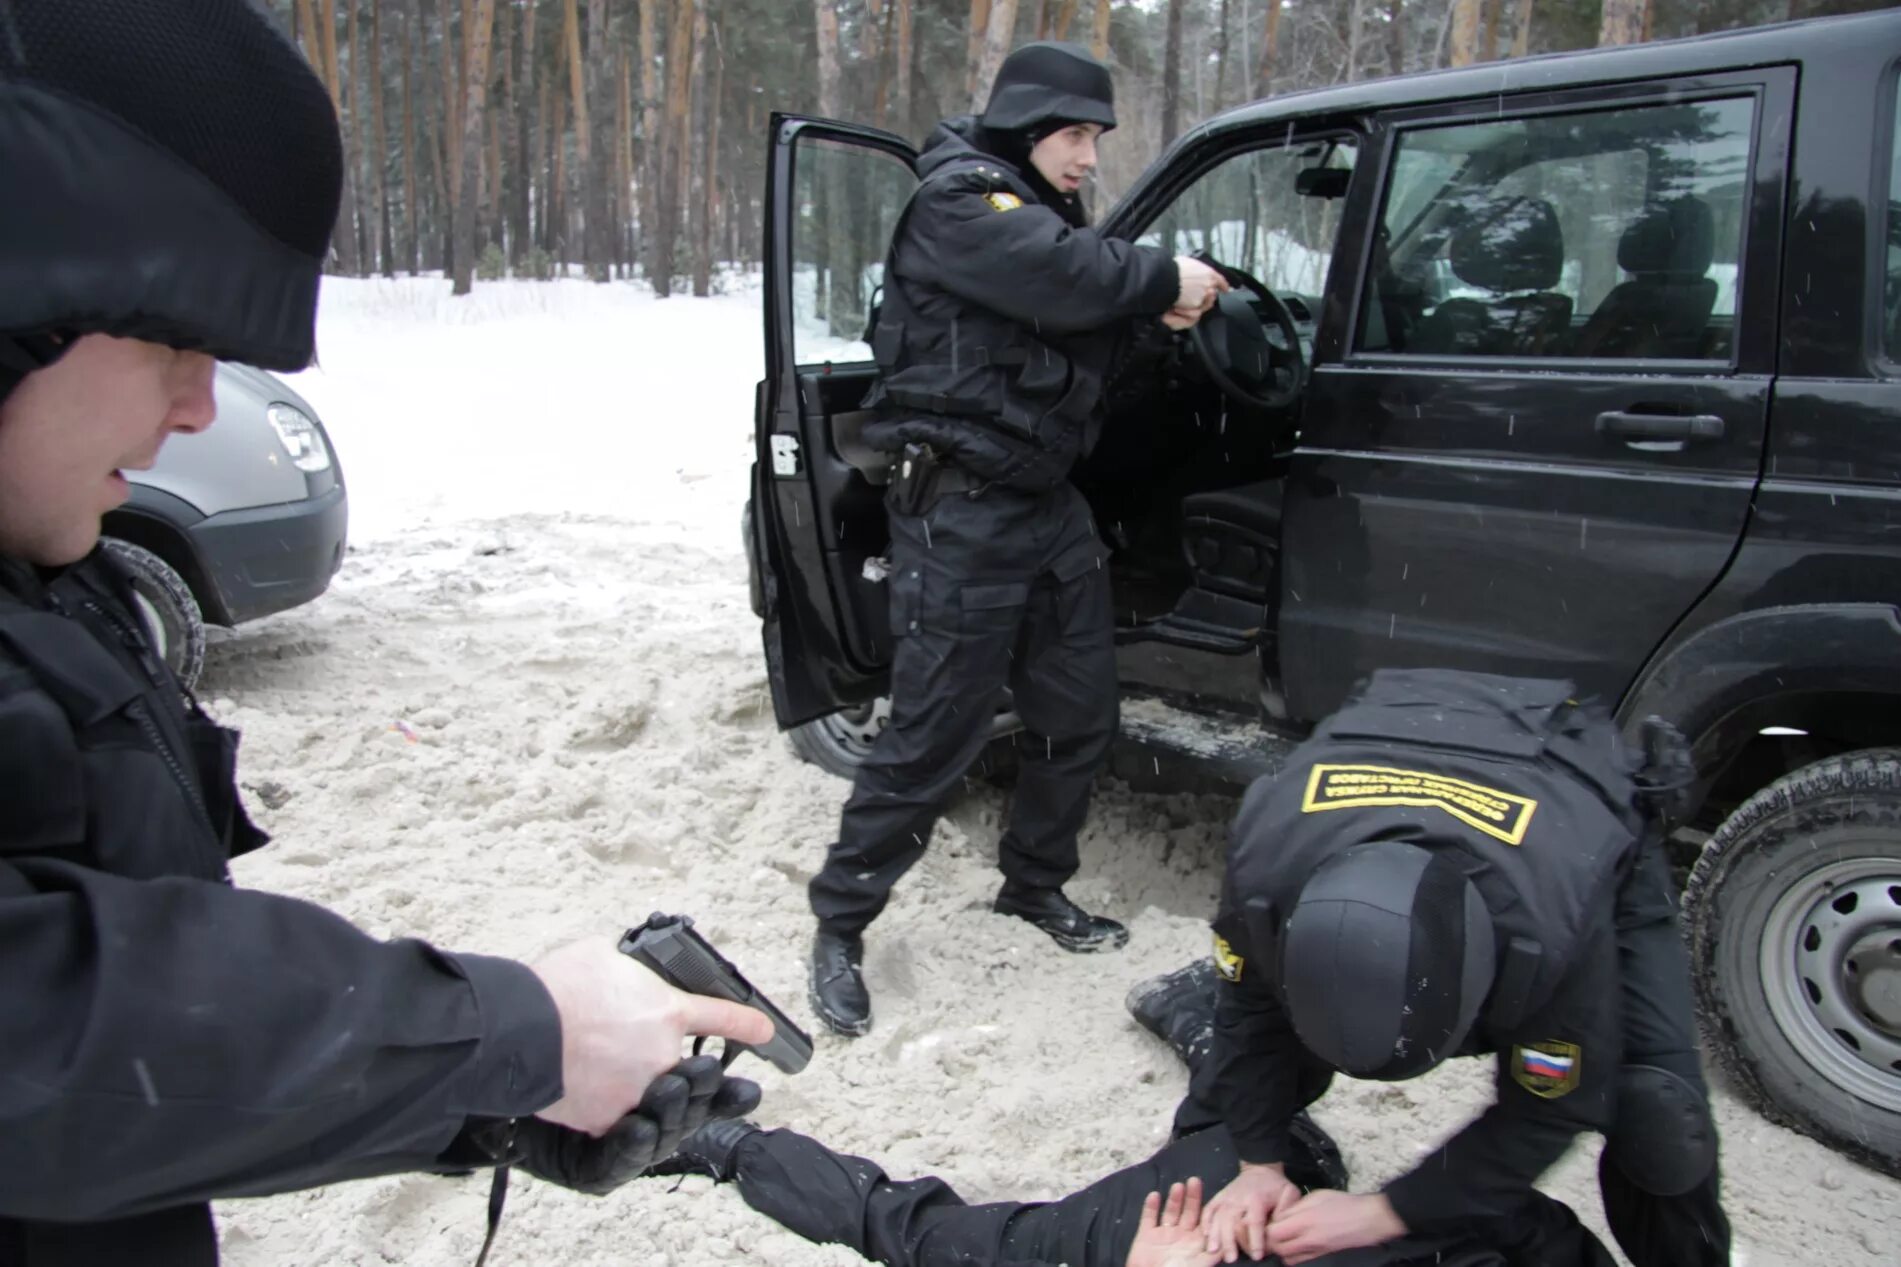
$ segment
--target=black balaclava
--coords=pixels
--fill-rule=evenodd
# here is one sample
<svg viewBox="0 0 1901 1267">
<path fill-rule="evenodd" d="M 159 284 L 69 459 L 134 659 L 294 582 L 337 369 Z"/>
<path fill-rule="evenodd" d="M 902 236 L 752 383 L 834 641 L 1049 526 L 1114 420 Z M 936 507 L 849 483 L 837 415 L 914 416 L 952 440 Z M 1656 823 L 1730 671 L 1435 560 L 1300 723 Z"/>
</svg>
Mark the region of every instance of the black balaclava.
<svg viewBox="0 0 1901 1267">
<path fill-rule="evenodd" d="M 1338 1070 L 1357 1077 L 1393 1081 L 1418 1075 L 1459 1051 L 1490 992 L 1495 971 L 1494 927 L 1483 899 L 1451 855 L 1396 841 L 1373 841 L 1352 846 L 1321 865 L 1303 887 L 1281 934 L 1280 985 L 1296 1035 L 1308 1050 Z"/>
<path fill-rule="evenodd" d="M 1108 131 L 1116 126 L 1113 85 L 1109 69 L 1081 47 L 1067 43 L 1040 41 L 1020 46 L 1005 59 L 993 83 L 988 103 L 980 118 L 980 147 L 1015 166 L 1042 201 L 1079 228 L 1088 222 L 1080 198 L 1054 189 L 1029 160 L 1030 151 L 1038 141 L 1073 123 L 1094 123 Z"/>
<path fill-rule="evenodd" d="M 272 369 L 299 370 L 313 358 L 318 279 L 338 210 L 342 163 L 336 116 L 324 87 L 270 17 L 246 0 L 0 0 L 0 305 L 0 396 L 79 335 L 97 332 L 140 339 Z"/>
</svg>

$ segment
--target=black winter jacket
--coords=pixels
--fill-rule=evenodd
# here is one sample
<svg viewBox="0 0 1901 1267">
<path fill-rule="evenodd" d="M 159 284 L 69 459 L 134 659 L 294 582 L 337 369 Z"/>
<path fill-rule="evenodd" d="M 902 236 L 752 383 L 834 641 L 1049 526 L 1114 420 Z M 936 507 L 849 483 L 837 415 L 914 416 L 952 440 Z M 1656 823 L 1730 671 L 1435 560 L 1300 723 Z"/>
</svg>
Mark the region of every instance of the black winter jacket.
<svg viewBox="0 0 1901 1267">
<path fill-rule="evenodd" d="M 939 124 L 919 163 L 921 182 L 894 232 L 873 348 L 883 375 L 866 399 L 882 416 L 865 430 L 867 443 L 893 453 L 912 441 L 930 444 L 985 480 L 1034 491 L 1056 486 L 1093 447 L 1101 429 L 1099 404 L 1115 356 L 1134 319 L 1159 317 L 1180 293 L 1173 257 L 1158 248 L 1133 245 L 1071 224 L 1015 166 L 977 147 L 980 130 L 968 116 Z"/>
<path fill-rule="evenodd" d="M 1485 1112 L 1384 1189 L 1411 1232 L 1431 1236 L 1511 1213 L 1577 1134 L 1610 1126 L 1622 1044 L 1618 919 L 1626 903 L 1641 901 L 1630 882 L 1648 825 L 1632 775 L 1634 767 L 1604 712 L 1575 702 L 1570 684 L 1439 670 L 1386 671 L 1374 674 L 1369 685 L 1291 756 L 1283 771 L 1252 786 L 1237 817 L 1215 932 L 1222 975 L 1210 1069 L 1211 1092 L 1245 1161 L 1276 1162 L 1289 1156 L 1288 1121 L 1302 1105 L 1301 1086 L 1317 1086 L 1331 1073 L 1298 1041 L 1278 983 L 1279 931 L 1308 877 L 1332 854 L 1368 839 L 1399 840 L 1455 856 L 1495 921 L 1499 967 L 1490 997 L 1460 1055 L 1496 1055 L 1496 1099 Z"/>
<path fill-rule="evenodd" d="M 231 886 L 226 859 L 266 842 L 245 816 L 234 781 L 235 733 L 217 727 L 189 701 L 143 640 L 124 577 L 98 552 L 50 581 L 14 560 L 0 560 L 0 1073 L 0 1264 L 90 1263 L 199 1264 L 217 1261 L 208 1200 L 271 1193 L 371 1175 L 433 1168 L 469 1117 L 529 1115 L 560 1096 L 560 1023 L 545 989 L 527 968 L 507 960 L 444 953 L 417 941 L 378 942 L 318 906 Z"/>
</svg>

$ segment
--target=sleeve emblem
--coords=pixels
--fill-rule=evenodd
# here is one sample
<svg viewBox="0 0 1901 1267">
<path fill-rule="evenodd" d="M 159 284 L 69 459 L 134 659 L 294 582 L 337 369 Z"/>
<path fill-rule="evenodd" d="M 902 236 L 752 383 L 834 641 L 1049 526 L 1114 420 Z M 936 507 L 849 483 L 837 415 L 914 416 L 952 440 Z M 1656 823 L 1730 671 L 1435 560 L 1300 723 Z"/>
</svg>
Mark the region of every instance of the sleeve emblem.
<svg viewBox="0 0 1901 1267">
<path fill-rule="evenodd" d="M 996 212 L 1005 212 L 1019 208 L 1023 205 L 1022 200 L 1012 193 L 999 191 L 985 195 L 985 200 Z"/>
<path fill-rule="evenodd" d="M 1576 1044 L 1552 1040 L 1513 1045 L 1510 1058 L 1510 1074 L 1517 1083 L 1532 1094 L 1547 1099 L 1559 1098 L 1576 1088 L 1581 1072 L 1581 1048 Z"/>
<path fill-rule="evenodd" d="M 1244 965 L 1244 958 L 1235 952 L 1229 942 L 1218 933 L 1213 936 L 1213 958 L 1217 973 L 1223 979 L 1231 983 L 1240 981 Z"/>
</svg>

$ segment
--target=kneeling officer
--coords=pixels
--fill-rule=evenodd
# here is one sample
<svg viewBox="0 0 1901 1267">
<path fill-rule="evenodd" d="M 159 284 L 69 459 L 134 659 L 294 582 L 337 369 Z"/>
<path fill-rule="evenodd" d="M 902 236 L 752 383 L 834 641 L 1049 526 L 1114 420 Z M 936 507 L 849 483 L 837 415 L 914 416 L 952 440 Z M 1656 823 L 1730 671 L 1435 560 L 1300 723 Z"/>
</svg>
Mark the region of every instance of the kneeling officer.
<svg viewBox="0 0 1901 1267">
<path fill-rule="evenodd" d="M 1253 786 L 1236 821 L 1215 933 L 1219 996 L 1212 1052 L 1183 1116 L 1212 1111 L 1230 1127 L 1242 1171 L 1208 1206 L 1209 1249 L 1299 1261 L 1377 1243 L 1424 1245 L 1523 1213 L 1536 1180 L 1584 1130 L 1607 1135 L 1598 1175 L 1611 1229 L 1636 1267 L 1728 1263 L 1730 1233 L 1718 1201 L 1716 1137 L 1695 1047 L 1692 992 L 1659 830 L 1669 787 L 1689 771 L 1680 738 L 1657 722 L 1646 730 L 1647 764 L 1632 757 L 1603 711 L 1576 701 L 1570 684 L 1424 669 L 1382 672 L 1304 745 L 1281 774 Z M 1454 1055 L 1496 1055 L 1496 1102 L 1379 1195 L 1301 1194 L 1281 1174 L 1292 1114 L 1321 1095 L 1335 1071 L 1373 1080 L 1408 1080 Z"/>
</svg>

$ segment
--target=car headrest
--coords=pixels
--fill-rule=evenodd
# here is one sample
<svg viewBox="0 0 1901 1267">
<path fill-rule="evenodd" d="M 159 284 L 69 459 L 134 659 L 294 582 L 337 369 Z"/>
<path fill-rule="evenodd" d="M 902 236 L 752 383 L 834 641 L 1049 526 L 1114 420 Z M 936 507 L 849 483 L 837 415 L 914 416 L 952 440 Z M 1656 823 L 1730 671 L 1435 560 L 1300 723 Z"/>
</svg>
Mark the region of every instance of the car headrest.
<svg viewBox="0 0 1901 1267">
<path fill-rule="evenodd" d="M 1687 196 L 1649 208 L 1625 230 L 1619 243 L 1618 260 L 1621 267 L 1632 274 L 1661 274 L 1703 277 L 1713 261 L 1714 237 L 1713 217 L 1709 205 L 1699 197 Z"/>
<path fill-rule="evenodd" d="M 1473 209 L 1454 233 L 1449 252 L 1450 268 L 1464 282 L 1496 292 L 1550 290 L 1559 281 L 1563 263 L 1562 233 L 1555 210 L 1547 200 L 1520 196 L 1492 200 Z"/>
</svg>

